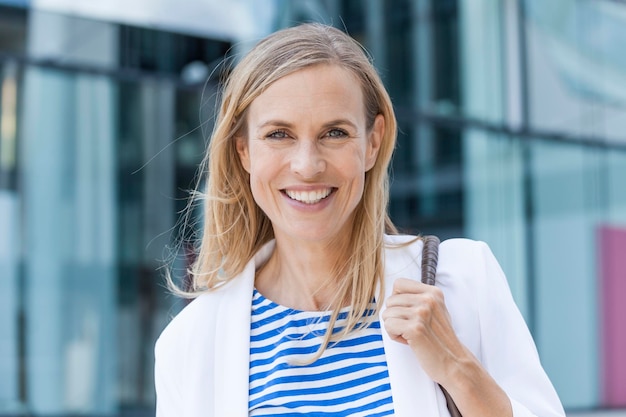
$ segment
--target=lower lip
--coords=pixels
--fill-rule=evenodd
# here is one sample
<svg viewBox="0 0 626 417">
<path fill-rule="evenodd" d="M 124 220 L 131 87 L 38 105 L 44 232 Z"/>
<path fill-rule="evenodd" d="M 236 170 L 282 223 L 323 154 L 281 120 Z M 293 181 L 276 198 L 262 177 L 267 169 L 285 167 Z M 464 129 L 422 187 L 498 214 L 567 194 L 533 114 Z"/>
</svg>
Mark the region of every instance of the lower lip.
<svg viewBox="0 0 626 417">
<path fill-rule="evenodd" d="M 318 202 L 313 204 L 309 204 L 295 200 L 289 197 L 285 192 L 281 192 L 286 199 L 289 204 L 294 207 L 300 210 L 307 211 L 316 211 L 320 210 L 324 208 L 330 204 L 331 200 L 334 196 L 336 189 L 333 189 L 329 195 Z"/>
</svg>

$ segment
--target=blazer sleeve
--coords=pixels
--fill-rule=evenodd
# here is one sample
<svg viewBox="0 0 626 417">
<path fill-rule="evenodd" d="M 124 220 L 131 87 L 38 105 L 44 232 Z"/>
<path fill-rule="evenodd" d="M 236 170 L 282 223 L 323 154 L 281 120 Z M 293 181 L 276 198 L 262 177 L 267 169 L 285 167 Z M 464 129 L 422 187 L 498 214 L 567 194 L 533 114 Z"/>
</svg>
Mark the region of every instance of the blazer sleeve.
<svg viewBox="0 0 626 417">
<path fill-rule="evenodd" d="M 481 360 L 486 369 L 509 396 L 515 417 L 564 417 L 565 413 L 555 390 L 541 364 L 535 344 L 527 326 L 513 298 L 504 273 L 488 246 L 479 241 L 476 248 L 478 252 L 476 259 L 482 259 L 481 285 L 477 287 L 477 297 L 481 339 Z"/>
<path fill-rule="evenodd" d="M 177 379 L 179 376 L 176 370 L 179 365 L 177 358 L 176 338 L 166 328 L 165 332 L 160 336 L 155 345 L 155 357 L 154 374 L 156 394 L 156 417 L 171 417 L 183 415 L 184 405 L 181 393 L 181 383 Z"/>
</svg>

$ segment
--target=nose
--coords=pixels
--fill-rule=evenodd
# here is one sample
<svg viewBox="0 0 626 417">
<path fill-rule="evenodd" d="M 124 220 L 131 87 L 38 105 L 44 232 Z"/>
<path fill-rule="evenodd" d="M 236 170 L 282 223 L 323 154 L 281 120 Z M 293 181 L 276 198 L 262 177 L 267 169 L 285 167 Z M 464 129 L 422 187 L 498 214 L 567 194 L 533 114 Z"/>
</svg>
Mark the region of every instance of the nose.
<svg viewBox="0 0 626 417">
<path fill-rule="evenodd" d="M 326 162 L 324 156 L 319 148 L 317 141 L 313 140 L 300 140 L 295 147 L 291 160 L 291 170 L 303 178 L 313 178 L 323 172 L 326 167 Z"/>
</svg>

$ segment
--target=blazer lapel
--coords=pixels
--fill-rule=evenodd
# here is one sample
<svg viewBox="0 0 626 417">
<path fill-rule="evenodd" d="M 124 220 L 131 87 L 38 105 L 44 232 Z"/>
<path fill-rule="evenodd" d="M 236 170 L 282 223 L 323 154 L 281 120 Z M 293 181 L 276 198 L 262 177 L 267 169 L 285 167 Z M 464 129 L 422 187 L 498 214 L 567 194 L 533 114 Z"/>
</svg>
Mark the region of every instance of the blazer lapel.
<svg viewBox="0 0 626 417">
<path fill-rule="evenodd" d="M 387 332 L 383 330 L 382 335 L 388 369 L 395 412 L 394 416 L 401 417 L 427 416 L 432 417 L 440 416 L 440 404 L 445 409 L 445 400 L 436 385 L 425 372 L 409 346 L 391 340 Z M 416 258 L 411 256 L 407 248 L 386 249 L 385 268 L 385 299 L 392 294 L 394 280 L 401 277 L 419 279 L 421 271 Z M 382 324 L 382 312 L 386 306 L 382 306 L 380 319 Z"/>
<path fill-rule="evenodd" d="M 265 261 L 272 252 L 274 245 L 271 241 L 264 246 L 254 258 L 246 266 L 243 272 L 229 283 L 229 288 L 225 288 L 216 317 L 215 354 L 214 362 L 215 366 L 215 383 L 214 408 L 216 416 L 233 417 L 248 417 L 250 328 L 251 304 L 256 266 Z"/>
</svg>

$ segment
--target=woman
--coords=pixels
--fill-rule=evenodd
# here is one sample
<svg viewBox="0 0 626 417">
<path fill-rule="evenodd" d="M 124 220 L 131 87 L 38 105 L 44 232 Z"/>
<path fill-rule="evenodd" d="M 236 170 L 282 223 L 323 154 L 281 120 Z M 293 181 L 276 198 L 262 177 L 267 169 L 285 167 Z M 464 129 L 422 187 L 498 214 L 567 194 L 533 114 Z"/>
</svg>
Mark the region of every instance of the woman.
<svg viewBox="0 0 626 417">
<path fill-rule="evenodd" d="M 157 416 L 331 415 L 336 416 L 448 416 L 445 401 L 437 383 L 448 391 L 464 416 L 564 416 L 558 397 L 539 363 L 534 343 L 512 299 L 502 272 L 485 243 L 454 239 L 441 244 L 436 288 L 419 283 L 422 240 L 398 235 L 386 212 L 388 197 L 388 168 L 396 137 L 396 124 L 391 102 L 377 74 L 359 45 L 341 31 L 315 23 L 276 32 L 259 43 L 235 68 L 226 82 L 217 121 L 206 157 L 205 226 L 197 260 L 193 269 L 194 289 L 186 295 L 196 298 L 165 329 L 156 346 Z"/>
</svg>

